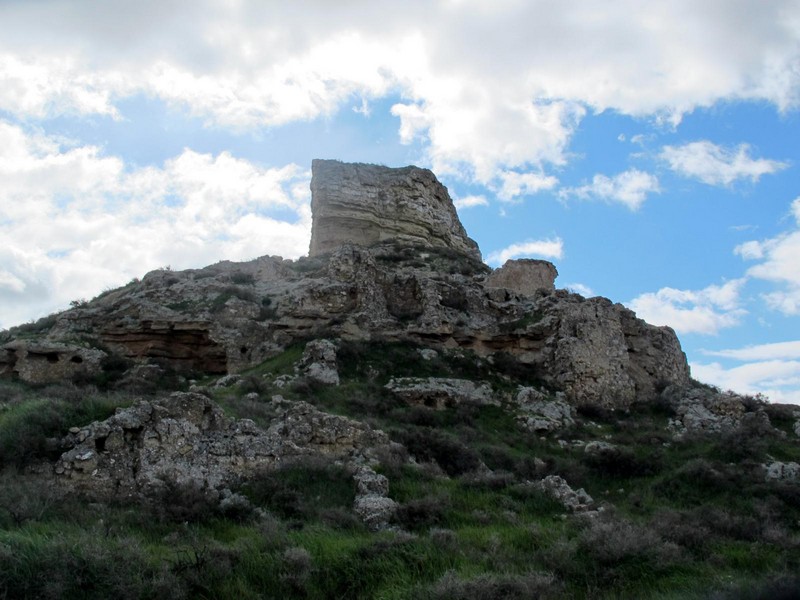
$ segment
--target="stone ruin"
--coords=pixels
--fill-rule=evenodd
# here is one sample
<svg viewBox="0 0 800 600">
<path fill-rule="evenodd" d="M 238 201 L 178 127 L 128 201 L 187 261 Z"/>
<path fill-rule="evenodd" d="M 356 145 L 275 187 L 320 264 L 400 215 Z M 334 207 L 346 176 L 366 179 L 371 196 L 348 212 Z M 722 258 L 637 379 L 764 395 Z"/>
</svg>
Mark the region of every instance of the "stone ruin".
<svg viewBox="0 0 800 600">
<path fill-rule="evenodd" d="M 463 253 L 480 260 L 481 256 L 477 244 L 467 236 L 447 191 L 430 170 L 415 167 L 391 168 L 374 165 L 317 159 L 312 162 L 312 232 L 309 253 L 311 257 L 330 252 L 347 243 L 366 246 L 385 241 L 449 248 Z"/>
</svg>

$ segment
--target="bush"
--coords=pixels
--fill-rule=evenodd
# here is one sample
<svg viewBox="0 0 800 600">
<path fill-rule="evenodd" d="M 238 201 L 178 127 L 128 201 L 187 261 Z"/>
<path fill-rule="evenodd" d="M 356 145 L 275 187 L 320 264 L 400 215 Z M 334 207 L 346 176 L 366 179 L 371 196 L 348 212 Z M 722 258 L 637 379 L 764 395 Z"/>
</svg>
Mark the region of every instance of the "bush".
<svg viewBox="0 0 800 600">
<path fill-rule="evenodd" d="M 561 598 L 563 593 L 563 587 L 553 574 L 545 573 L 531 573 L 520 575 L 482 575 L 472 579 L 462 580 L 454 572 L 449 571 L 432 587 L 427 597 L 433 600 L 512 600 L 522 598 L 536 598 L 544 600 L 550 598 Z"/>
<path fill-rule="evenodd" d="M 326 510 L 336 508 L 350 511 L 355 499 L 355 487 L 351 471 L 343 466 L 335 464 L 321 457 L 304 457 L 286 464 L 277 469 L 265 470 L 243 487 L 243 491 L 253 503 L 265 507 L 277 515 L 287 519 L 298 519 L 310 521 L 323 519 Z"/>
<path fill-rule="evenodd" d="M 11 466 L 22 467 L 32 462 L 45 459 L 52 460 L 58 457 L 62 450 L 59 441 L 69 427 L 107 418 L 118 405 L 127 403 L 126 399 L 118 400 L 114 397 L 90 395 L 82 395 L 76 402 L 51 396 L 62 392 L 66 398 L 73 399 L 73 388 L 68 387 L 62 388 L 50 386 L 47 390 L 50 397 L 26 400 L 19 402 L 0 414 L 0 468 Z"/>
<path fill-rule="evenodd" d="M 399 440 L 418 461 L 435 461 L 449 476 L 456 476 L 473 471 L 481 466 L 479 455 L 473 450 L 451 436 L 429 428 L 418 428 L 408 431 L 398 433 Z"/>
<path fill-rule="evenodd" d="M 415 499 L 400 505 L 394 515 L 393 522 L 404 528 L 412 531 L 425 529 L 445 524 L 445 512 L 450 506 L 450 502 L 449 498 L 438 496 L 428 496 L 423 498 Z"/>
<path fill-rule="evenodd" d="M 193 480 L 184 483 L 180 483 L 168 477 L 162 477 L 163 485 L 150 496 L 151 508 L 156 517 L 165 522 L 178 523 L 196 523 L 208 521 L 216 512 L 218 507 L 218 498 L 200 482 Z"/>
<path fill-rule="evenodd" d="M 180 581 L 161 568 L 152 568 L 137 541 L 129 539 L 106 539 L 87 532 L 76 539 L 57 534 L 50 536 L 7 537 L 0 546 L 0 597 L 26 599 L 97 599 L 114 598 L 118 600 L 159 597 L 163 594 L 173 598 L 185 598 L 186 591 L 182 589 Z"/>
<path fill-rule="evenodd" d="M 662 461 L 660 455 L 654 454 L 647 457 L 638 457 L 631 449 L 623 447 L 614 447 L 583 456 L 582 460 L 586 465 L 608 476 L 627 478 L 652 475 L 660 471 L 662 467 Z"/>
<path fill-rule="evenodd" d="M 0 528 L 4 522 L 18 526 L 27 521 L 35 521 L 41 519 L 60 500 L 61 495 L 53 483 L 46 479 L 20 475 L 13 469 L 7 468 L 0 475 Z"/>
</svg>

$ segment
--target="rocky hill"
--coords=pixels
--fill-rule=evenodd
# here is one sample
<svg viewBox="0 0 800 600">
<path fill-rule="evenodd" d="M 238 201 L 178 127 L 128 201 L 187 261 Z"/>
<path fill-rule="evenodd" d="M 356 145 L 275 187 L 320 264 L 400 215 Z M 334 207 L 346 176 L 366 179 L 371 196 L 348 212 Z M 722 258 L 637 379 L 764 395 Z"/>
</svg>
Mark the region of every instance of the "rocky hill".
<svg viewBox="0 0 800 600">
<path fill-rule="evenodd" d="M 426 170 L 314 160 L 312 184 L 313 227 L 309 256 L 293 261 L 274 256 L 183 271 L 159 270 L 43 320 L 12 329 L 0 341 L 0 598 L 276 597 L 415 598 L 752 597 L 793 592 L 800 560 L 800 411 L 693 382 L 674 331 L 647 324 L 621 305 L 556 289 L 557 268 L 546 260 L 512 260 L 494 271 L 481 262 L 477 245 L 466 236 L 445 188 Z"/>
<path fill-rule="evenodd" d="M 627 309 L 604 298 L 587 298 L 554 288 L 555 266 L 544 261 L 512 260 L 493 272 L 481 262 L 477 245 L 465 235 L 446 190 L 429 171 L 411 167 L 399 169 L 319 160 L 313 162 L 312 193 L 313 226 L 309 257 L 295 262 L 267 256 L 246 263 L 221 263 L 198 270 L 150 272 L 139 281 L 55 316 L 49 327 L 28 340 L 18 330 L 10 333 L 17 339 L 1 347 L 0 370 L 33 382 L 53 381 L 78 373 L 98 375 L 104 354 L 113 354 L 142 364 L 154 359 L 184 372 L 235 373 L 259 363 L 300 340 L 323 336 L 345 339 L 410 340 L 431 348 L 461 348 L 486 357 L 502 352 L 513 356 L 553 390 L 563 391 L 572 404 L 589 402 L 608 407 L 625 407 L 636 399 L 651 399 L 667 385 L 685 385 L 689 379 L 688 365 L 673 330 L 648 325 Z"/>
</svg>

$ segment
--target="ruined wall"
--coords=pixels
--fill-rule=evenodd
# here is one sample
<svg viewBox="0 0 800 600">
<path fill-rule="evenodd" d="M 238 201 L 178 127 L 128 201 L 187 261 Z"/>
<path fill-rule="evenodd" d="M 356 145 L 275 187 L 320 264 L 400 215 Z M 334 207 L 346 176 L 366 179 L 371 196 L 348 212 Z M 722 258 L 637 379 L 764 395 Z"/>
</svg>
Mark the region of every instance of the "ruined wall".
<svg viewBox="0 0 800 600">
<path fill-rule="evenodd" d="M 459 220 L 446 188 L 438 181 L 431 171 L 412 166 L 399 168 L 316 159 L 312 164 L 312 230 L 309 257 L 329 252 L 348 242 L 367 246 L 383 241 L 394 240 L 407 243 L 450 248 L 480 259 L 481 255 L 476 243 L 468 237 Z"/>
<path fill-rule="evenodd" d="M 554 281 L 558 274 L 556 267 L 549 261 L 529 259 L 507 260 L 503 266 L 495 270 L 487 277 L 485 287 L 505 288 L 529 297 L 539 290 L 551 291 L 555 289 Z"/>
</svg>

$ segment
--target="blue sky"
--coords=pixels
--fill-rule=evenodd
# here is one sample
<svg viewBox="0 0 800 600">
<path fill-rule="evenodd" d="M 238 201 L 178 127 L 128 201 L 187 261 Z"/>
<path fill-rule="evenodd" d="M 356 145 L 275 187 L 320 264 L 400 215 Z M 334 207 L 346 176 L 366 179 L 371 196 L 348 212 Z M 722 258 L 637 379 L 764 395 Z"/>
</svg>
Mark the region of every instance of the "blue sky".
<svg viewBox="0 0 800 600">
<path fill-rule="evenodd" d="M 676 328 L 696 378 L 727 388 L 800 404 L 800 1 L 691 2 L 464 0 L 381 2 L 202 0 L 4 1 L 0 11 L 0 329 L 31 320 L 166 265 L 176 269 L 272 254 L 295 258 L 307 252 L 310 230 L 310 163 L 314 157 L 431 168 L 449 188 L 465 226 L 493 267 L 508 258 L 535 257 L 553 260 L 559 271 L 558 286 L 624 303 L 648 321 Z"/>
</svg>

